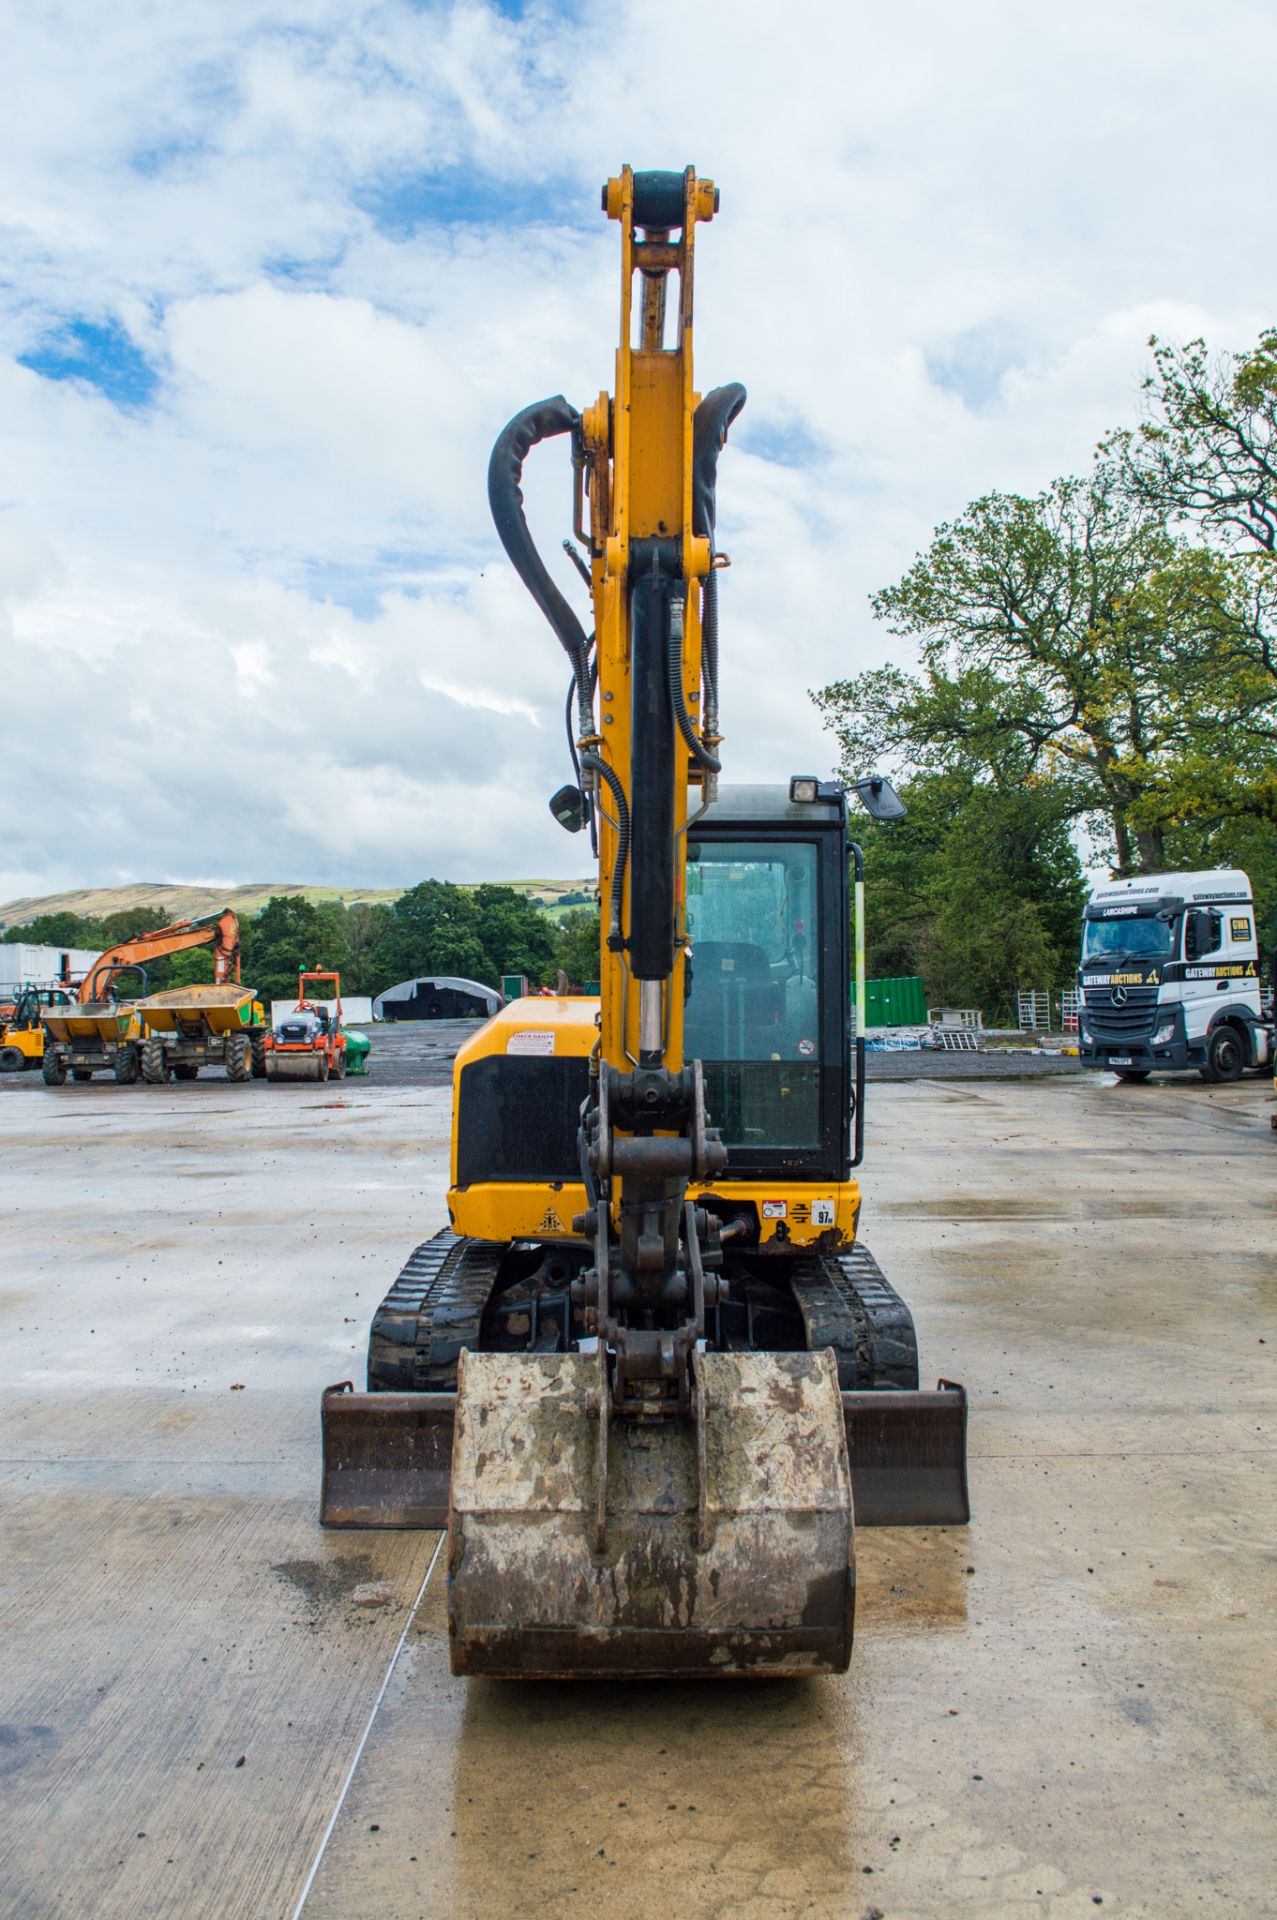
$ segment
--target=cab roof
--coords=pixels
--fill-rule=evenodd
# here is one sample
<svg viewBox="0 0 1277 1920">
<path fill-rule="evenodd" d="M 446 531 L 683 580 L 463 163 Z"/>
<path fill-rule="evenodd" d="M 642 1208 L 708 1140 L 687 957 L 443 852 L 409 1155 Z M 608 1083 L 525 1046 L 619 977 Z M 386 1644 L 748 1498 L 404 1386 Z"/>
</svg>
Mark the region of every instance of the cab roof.
<svg viewBox="0 0 1277 1920">
<path fill-rule="evenodd" d="M 1138 875 L 1125 879 L 1102 881 L 1092 889 L 1089 905 L 1144 904 L 1151 909 L 1163 903 L 1213 904 L 1219 902 L 1251 902 L 1252 890 L 1248 877 L 1242 870 L 1221 868 L 1207 871 L 1186 871 Z"/>
</svg>

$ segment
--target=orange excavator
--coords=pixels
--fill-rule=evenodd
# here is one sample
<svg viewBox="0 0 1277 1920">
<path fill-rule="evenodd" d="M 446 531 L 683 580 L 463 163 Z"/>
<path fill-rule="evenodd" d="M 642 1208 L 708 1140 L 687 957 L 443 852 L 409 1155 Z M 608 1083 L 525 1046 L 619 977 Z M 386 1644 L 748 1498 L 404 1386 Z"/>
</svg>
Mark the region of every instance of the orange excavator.
<svg viewBox="0 0 1277 1920">
<path fill-rule="evenodd" d="M 97 1071 L 110 1071 L 121 1085 L 136 1081 L 141 1070 L 142 1018 L 137 1004 L 121 1002 L 115 990 L 121 974 L 139 972 L 145 988 L 147 962 L 180 951 L 206 946 L 213 948 L 214 980 L 218 989 L 240 978 L 240 948 L 238 918 L 228 908 L 217 914 L 171 925 L 119 942 L 102 953 L 86 974 L 71 1005 L 45 1008 L 42 1018 L 45 1038 L 42 1073 L 48 1085 L 62 1085 L 69 1074 L 77 1081 L 89 1081 Z"/>
</svg>

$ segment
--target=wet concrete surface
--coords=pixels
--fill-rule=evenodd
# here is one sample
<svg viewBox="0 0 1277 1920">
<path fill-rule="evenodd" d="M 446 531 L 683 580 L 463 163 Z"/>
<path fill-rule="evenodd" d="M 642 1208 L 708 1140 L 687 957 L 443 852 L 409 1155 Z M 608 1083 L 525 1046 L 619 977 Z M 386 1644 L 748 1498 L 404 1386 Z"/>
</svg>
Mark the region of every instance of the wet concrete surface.
<svg viewBox="0 0 1277 1920">
<path fill-rule="evenodd" d="M 334 1088 L 66 1086 L 0 1105 L 0 1330 L 5 1358 L 0 1450 L 5 1552 L 0 1562 L 0 1910 L 26 1916 L 291 1916 L 310 1916 L 649 1915 L 844 1916 L 1269 1914 L 1273 1902 L 1277 1542 L 1272 1391 L 1277 1339 L 1277 1153 L 1262 1085 L 1111 1087 L 1088 1075 L 1048 1082 L 883 1086 L 870 1103 L 864 1234 L 917 1314 L 925 1375 L 963 1378 L 972 1396 L 972 1527 L 860 1534 L 857 1651 L 846 1679 L 712 1687 L 503 1686 L 448 1675 L 441 1564 L 413 1613 L 438 1535 L 322 1533 L 315 1524 L 318 1388 L 358 1369 L 368 1313 L 410 1247 L 443 1221 L 448 1095 L 381 1078 Z"/>
</svg>

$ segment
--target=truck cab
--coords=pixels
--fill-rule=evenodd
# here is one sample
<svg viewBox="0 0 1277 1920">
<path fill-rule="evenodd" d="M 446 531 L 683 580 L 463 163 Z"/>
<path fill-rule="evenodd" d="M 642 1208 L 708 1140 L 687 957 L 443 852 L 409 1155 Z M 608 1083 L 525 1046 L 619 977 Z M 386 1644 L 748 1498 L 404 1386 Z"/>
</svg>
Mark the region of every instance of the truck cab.
<svg viewBox="0 0 1277 1920">
<path fill-rule="evenodd" d="M 1222 870 L 1141 875 L 1097 884 L 1085 908 L 1079 976 L 1079 1056 L 1081 1065 L 1112 1069 L 1123 1080 L 1140 1081 L 1152 1072 L 1197 1070 L 1212 1082 L 1235 1081 L 1245 1069 L 1270 1066 L 1274 1053 L 1273 1025 L 1262 1004 L 1255 909 L 1249 877 L 1241 870 Z"/>
</svg>

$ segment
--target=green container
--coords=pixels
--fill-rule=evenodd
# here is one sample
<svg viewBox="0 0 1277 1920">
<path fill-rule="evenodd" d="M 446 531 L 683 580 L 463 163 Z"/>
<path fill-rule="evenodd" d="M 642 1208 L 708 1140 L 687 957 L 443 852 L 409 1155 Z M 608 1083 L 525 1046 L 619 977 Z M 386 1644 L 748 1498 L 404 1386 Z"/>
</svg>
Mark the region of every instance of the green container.
<svg viewBox="0 0 1277 1920">
<path fill-rule="evenodd" d="M 370 1043 L 368 1036 L 358 1030 L 347 1030 L 345 1034 L 345 1059 L 347 1076 L 366 1074 Z"/>
<path fill-rule="evenodd" d="M 866 1027 L 871 1029 L 892 1026 L 920 1026 L 926 1024 L 927 1014 L 924 980 L 917 976 L 903 976 L 866 981 Z M 851 998 L 854 1009 L 855 995 L 853 982 Z"/>
</svg>

